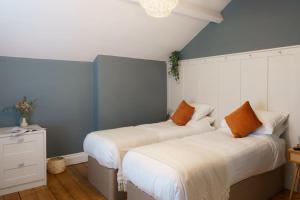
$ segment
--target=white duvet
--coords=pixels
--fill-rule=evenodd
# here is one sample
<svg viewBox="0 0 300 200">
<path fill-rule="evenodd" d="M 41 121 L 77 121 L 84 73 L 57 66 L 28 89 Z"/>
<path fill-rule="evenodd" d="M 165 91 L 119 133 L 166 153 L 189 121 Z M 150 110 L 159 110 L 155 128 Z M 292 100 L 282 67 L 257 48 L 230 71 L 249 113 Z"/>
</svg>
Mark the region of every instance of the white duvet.
<svg viewBox="0 0 300 200">
<path fill-rule="evenodd" d="M 187 137 L 157 144 L 150 145 L 131 150 L 126 155 L 123 161 L 123 170 L 124 176 L 142 190 L 153 197 L 158 200 L 189 200 L 196 199 L 197 192 L 197 188 L 205 195 L 210 195 L 212 189 L 211 185 L 217 185 L 213 194 L 221 194 L 227 187 L 252 176 L 272 170 L 281 165 L 285 162 L 285 141 L 276 137 L 267 135 L 251 136 L 244 138 L 234 138 L 229 134 L 227 129 L 219 129 L 215 131 Z M 221 171 L 223 170 L 223 176 L 220 180 L 224 182 L 223 186 L 215 183 Z M 204 175 L 206 173 L 214 178 L 209 179 L 201 178 L 201 173 L 199 174 L 200 167 Z M 195 157 L 195 152 L 203 151 L 203 149 L 207 149 L 207 154 L 203 153 L 199 153 L 199 158 Z M 162 154 L 156 154 L 157 149 L 162 151 L 168 148 L 170 149 Z M 220 199 L 220 196 L 210 197 L 206 199 Z M 216 157 L 216 159 L 208 159 L 211 154 L 211 158 Z M 209 161 L 203 163 L 200 159 Z M 195 184 L 191 187 L 189 186 L 191 182 Z M 180 147 L 184 150 L 180 154 Z M 177 157 L 173 155 L 183 154 Z M 214 167 L 211 166 L 214 161 Z M 214 173 L 212 168 L 216 169 Z"/>
<path fill-rule="evenodd" d="M 133 148 L 145 145 L 151 144 L 176 138 L 180 138 L 209 131 L 213 131 L 214 129 L 206 118 L 197 121 L 197 126 L 189 127 L 191 126 L 178 126 L 171 121 L 167 121 L 158 123 L 127 127 L 107 130 L 99 131 L 94 132 L 87 135 L 84 141 L 83 147 L 85 152 L 90 156 L 94 158 L 102 165 L 108 168 L 118 169 L 118 177 L 119 187 L 122 186 L 122 162 L 123 158 L 127 151 Z M 119 188 L 119 190 L 123 190 L 123 188 Z"/>
</svg>

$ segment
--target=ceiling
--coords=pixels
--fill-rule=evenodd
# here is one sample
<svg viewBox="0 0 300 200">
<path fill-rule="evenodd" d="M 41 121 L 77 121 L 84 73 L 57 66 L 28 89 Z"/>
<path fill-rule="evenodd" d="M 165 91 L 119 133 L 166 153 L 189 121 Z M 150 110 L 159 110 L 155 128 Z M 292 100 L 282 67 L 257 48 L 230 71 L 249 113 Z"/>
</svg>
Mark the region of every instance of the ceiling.
<svg viewBox="0 0 300 200">
<path fill-rule="evenodd" d="M 172 13 L 169 17 L 159 19 L 148 16 L 140 6 L 130 0 L 21 0 L 0 0 L 0 56 L 24 57 L 50 59 L 82 61 L 92 61 L 98 55 L 109 55 L 156 60 L 166 60 L 169 54 L 175 50 L 180 50 L 200 31 L 210 22 L 207 18 L 201 20 L 181 14 Z M 202 8 L 219 13 L 231 0 L 187 0 L 191 3 L 197 4 Z"/>
</svg>

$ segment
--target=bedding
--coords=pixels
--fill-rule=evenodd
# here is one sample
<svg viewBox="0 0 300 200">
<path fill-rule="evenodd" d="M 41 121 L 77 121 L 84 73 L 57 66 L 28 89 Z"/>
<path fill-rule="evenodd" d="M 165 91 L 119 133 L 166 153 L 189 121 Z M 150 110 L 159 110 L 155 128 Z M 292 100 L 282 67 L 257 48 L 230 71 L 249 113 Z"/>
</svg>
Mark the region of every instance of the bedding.
<svg viewBox="0 0 300 200">
<path fill-rule="evenodd" d="M 260 135 L 275 135 L 279 137 L 287 130 L 288 126 L 288 118 L 289 114 L 285 113 L 268 111 L 255 110 L 255 112 L 258 118 L 263 124 L 263 125 L 251 133 L 251 134 Z M 221 123 L 221 127 L 224 128 L 229 128 L 227 123 L 226 122 L 224 118 Z"/>
<path fill-rule="evenodd" d="M 200 126 L 200 127 L 203 126 L 203 122 L 201 120 L 195 121 L 196 120 L 191 120 L 185 125 L 190 127 L 194 127 L 196 128 Z M 210 124 L 214 124 L 215 120 L 214 118 L 208 116 L 204 118 L 209 121 Z"/>
<path fill-rule="evenodd" d="M 287 121 L 289 115 L 286 113 L 276 112 L 266 111 L 256 110 L 255 112 L 257 116 L 263 124 L 263 128 L 262 126 L 261 128 L 270 132 L 272 132 L 278 127 L 279 127 Z M 259 131 L 258 129 L 257 131 Z"/>
<path fill-rule="evenodd" d="M 178 126 L 171 121 L 162 122 L 158 123 L 127 127 L 94 132 L 87 135 L 84 141 L 83 146 L 85 152 L 90 156 L 96 159 L 98 163 L 105 167 L 109 168 L 118 169 L 118 175 L 119 190 L 123 191 L 122 160 L 127 151 L 133 148 L 145 145 L 159 142 L 176 138 L 179 138 L 196 134 L 209 131 L 213 131 L 214 129 L 206 118 L 204 118 L 196 123 L 199 125 L 195 127 L 189 126 Z"/>
<path fill-rule="evenodd" d="M 245 103 L 233 112 L 225 117 L 226 122 L 232 133 L 234 137 L 238 138 L 241 137 L 245 137 L 247 136 L 258 128 L 262 126 L 262 122 L 258 119 L 249 102 L 250 101 L 246 101 Z"/>
<path fill-rule="evenodd" d="M 220 194 L 210 200 L 221 199 L 220 195 L 229 187 L 234 184 L 249 177 L 275 169 L 285 163 L 285 141 L 272 135 L 253 135 L 243 138 L 234 138 L 228 133 L 228 129 L 221 128 L 215 131 L 164 142 L 134 149 L 128 152 L 123 161 L 123 172 L 125 177 L 139 188 L 151 196 L 158 200 L 194 200 L 193 196 L 196 192 L 186 187 L 192 183 L 196 183 L 199 190 L 203 187 L 208 187 L 214 183 L 220 172 L 225 176 L 220 178 L 223 184 L 223 189 L 219 184 L 213 194 Z M 198 175 L 198 171 L 206 172 L 214 177 L 213 179 L 206 179 Z M 169 151 L 163 151 L 164 155 L 157 155 L 156 150 L 169 148 Z M 207 148 L 207 153 L 196 153 L 202 151 Z M 209 155 L 214 159 L 207 161 Z M 175 150 L 183 148 L 184 145 L 184 151 Z M 194 180 L 198 177 L 202 178 L 202 180 Z M 216 168 L 215 173 L 210 168 Z M 183 163 L 179 158 L 184 158 Z M 181 155 L 177 158 L 176 153 Z"/>
<path fill-rule="evenodd" d="M 171 118 L 175 124 L 177 124 L 179 126 L 183 126 L 187 124 L 190 120 L 192 117 L 195 111 L 195 108 L 191 106 L 185 101 L 183 100 L 178 107 L 175 112 L 171 117 Z"/>
<path fill-rule="evenodd" d="M 201 104 L 195 103 L 191 103 L 189 104 L 195 108 L 195 111 L 193 115 L 191 120 L 194 121 L 201 120 L 199 119 L 205 118 L 203 117 L 210 115 L 214 110 L 216 108 L 208 104 Z"/>
</svg>

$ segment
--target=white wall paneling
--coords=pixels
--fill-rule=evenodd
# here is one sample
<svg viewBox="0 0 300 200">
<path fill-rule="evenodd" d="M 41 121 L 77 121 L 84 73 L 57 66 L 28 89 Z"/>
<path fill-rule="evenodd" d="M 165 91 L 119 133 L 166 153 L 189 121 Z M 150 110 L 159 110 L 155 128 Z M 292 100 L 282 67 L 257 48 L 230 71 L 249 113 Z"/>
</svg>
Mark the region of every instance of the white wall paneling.
<svg viewBox="0 0 300 200">
<path fill-rule="evenodd" d="M 238 106 L 239 106 L 241 97 L 240 92 L 241 88 L 240 81 L 241 83 L 241 78 L 240 74 L 241 72 L 240 61 L 238 60 L 226 60 L 228 61 L 221 62 L 219 65 L 220 70 L 219 73 L 219 93 L 218 104 L 217 106 L 219 111 L 218 116 L 217 122 L 218 122 L 222 119 L 231 111 Z"/>
<path fill-rule="evenodd" d="M 268 102 L 267 93 L 267 87 L 268 83 L 267 79 L 268 67 L 268 59 L 265 57 L 261 58 L 252 58 L 244 60 L 241 61 L 241 101 L 243 102 L 247 100 L 249 100 L 253 106 L 257 109 L 261 109 L 266 110 L 267 108 L 267 100 Z"/>
<path fill-rule="evenodd" d="M 207 103 L 216 106 L 216 110 L 213 115 L 217 118 L 217 126 L 222 119 L 241 104 L 247 100 L 257 109 L 286 112 L 290 113 L 289 122 L 289 129 L 285 135 L 286 142 L 288 147 L 296 145 L 300 136 L 300 110 L 297 108 L 300 101 L 300 46 L 292 46 L 286 47 L 249 52 L 186 60 L 181 61 L 181 81 L 180 85 L 170 80 L 168 87 L 171 94 L 168 99 L 169 103 L 169 110 L 175 110 L 181 99 L 203 103 Z M 286 176 L 286 187 L 289 187 L 293 166 L 288 164 Z"/>
</svg>

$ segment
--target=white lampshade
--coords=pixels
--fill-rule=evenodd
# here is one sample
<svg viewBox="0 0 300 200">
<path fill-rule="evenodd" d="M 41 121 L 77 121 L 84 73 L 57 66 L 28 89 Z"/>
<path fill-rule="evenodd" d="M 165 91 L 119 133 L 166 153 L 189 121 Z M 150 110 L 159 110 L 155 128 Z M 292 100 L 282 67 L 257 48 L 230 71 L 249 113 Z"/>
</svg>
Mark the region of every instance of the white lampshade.
<svg viewBox="0 0 300 200">
<path fill-rule="evenodd" d="M 157 17 L 159 18 L 166 17 L 171 14 L 171 13 L 178 3 L 178 0 L 139 0 L 140 4 L 145 10 L 147 14 L 153 17 Z"/>
</svg>

